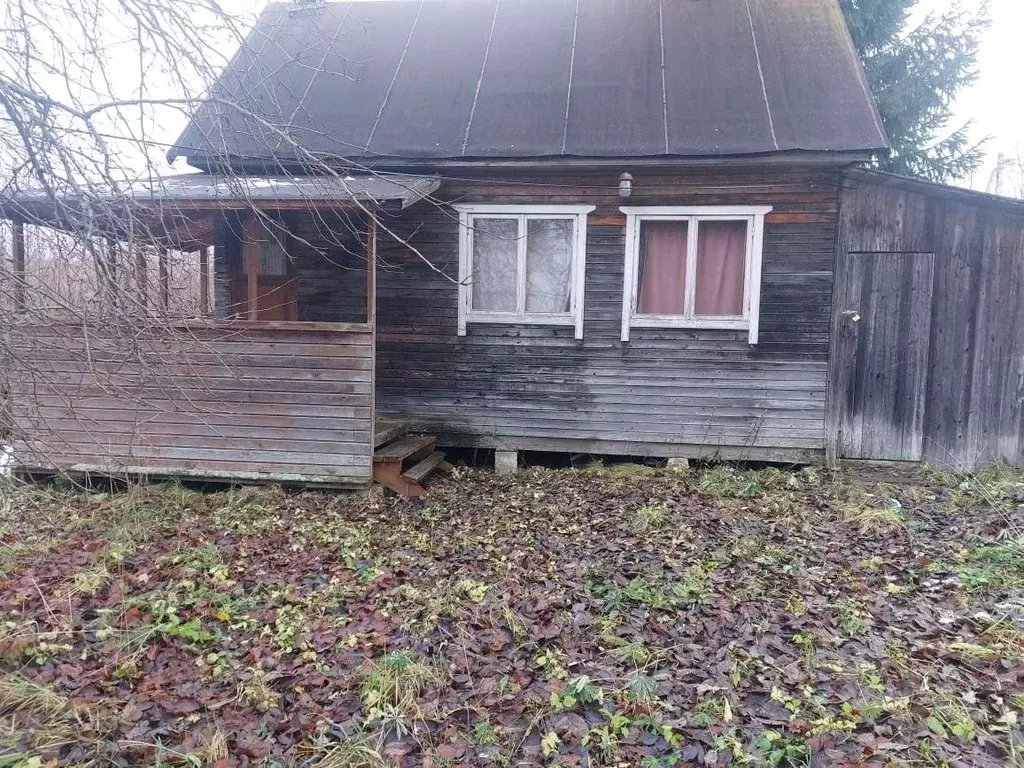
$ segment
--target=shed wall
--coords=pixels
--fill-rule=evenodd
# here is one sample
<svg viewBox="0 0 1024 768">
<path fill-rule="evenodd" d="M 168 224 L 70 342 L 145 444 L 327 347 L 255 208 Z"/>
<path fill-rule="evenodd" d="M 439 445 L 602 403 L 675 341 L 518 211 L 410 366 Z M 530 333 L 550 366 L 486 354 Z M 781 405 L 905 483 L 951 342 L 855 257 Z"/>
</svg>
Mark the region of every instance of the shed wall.
<svg viewBox="0 0 1024 768">
<path fill-rule="evenodd" d="M 625 202 L 616 195 L 617 170 L 585 175 L 490 175 L 446 181 L 439 194 L 445 203 L 590 204 L 597 206 L 588 226 L 584 340 L 575 341 L 572 328 L 470 324 L 466 337 L 457 336 L 458 223 L 449 206 L 421 203 L 387 222 L 386 229 L 414 247 L 415 253 L 386 232 L 381 235 L 378 278 L 377 403 L 382 415 L 407 419 L 438 434 L 449 445 L 527 450 L 585 451 L 639 455 L 799 460 L 823 454 L 826 380 L 839 176 L 837 170 L 761 169 L 636 173 L 634 196 Z M 629 343 L 620 342 L 626 222 L 618 206 L 629 205 L 773 205 L 765 227 L 760 344 L 751 348 L 745 332 L 667 329 L 634 329 Z"/>
<path fill-rule="evenodd" d="M 1015 212 L 1009 204 L 998 205 L 979 196 L 975 204 L 969 195 L 945 193 L 940 187 L 897 186 L 887 177 L 879 176 L 876 183 L 863 173 L 846 181 L 842 196 L 839 246 L 840 280 L 844 280 L 851 253 L 934 253 L 929 360 L 926 381 L 923 439 L 924 458 L 944 467 L 969 468 L 1002 462 L 1024 464 L 1024 214 Z M 838 440 L 839 404 L 830 409 L 829 440 Z M 841 386 L 838 372 L 833 388 Z"/>
</svg>

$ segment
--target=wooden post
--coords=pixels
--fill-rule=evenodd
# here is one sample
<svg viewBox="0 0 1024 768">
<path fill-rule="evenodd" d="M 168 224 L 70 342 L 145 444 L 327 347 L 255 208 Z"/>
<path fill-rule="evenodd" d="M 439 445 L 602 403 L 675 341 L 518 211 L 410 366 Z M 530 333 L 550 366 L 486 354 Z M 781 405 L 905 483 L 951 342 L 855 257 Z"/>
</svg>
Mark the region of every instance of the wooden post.
<svg viewBox="0 0 1024 768">
<path fill-rule="evenodd" d="M 105 252 L 101 249 L 98 253 L 98 261 L 97 268 L 101 294 L 104 305 L 116 306 L 117 300 L 117 279 L 118 241 L 110 236 L 107 240 Z"/>
<path fill-rule="evenodd" d="M 12 223 L 12 253 L 14 285 L 14 303 L 15 311 L 22 312 L 26 309 L 25 279 L 26 273 L 26 246 L 24 222 L 15 219 Z"/>
<path fill-rule="evenodd" d="M 378 223 L 375 212 L 370 212 L 367 233 L 367 241 L 365 251 L 367 279 L 367 306 L 366 317 L 371 329 L 371 348 L 370 371 L 371 380 L 370 393 L 370 441 L 369 450 L 371 457 L 375 454 L 376 434 L 376 278 L 377 247 L 378 239 Z"/>
<path fill-rule="evenodd" d="M 199 279 L 200 283 L 199 290 L 199 306 L 201 317 L 209 317 L 209 279 L 210 249 L 204 246 L 199 252 Z"/>
<path fill-rule="evenodd" d="M 376 215 L 371 213 L 368 227 L 366 248 L 367 274 L 367 321 L 370 325 L 375 323 L 376 311 L 376 296 L 375 277 L 377 257 L 378 231 L 378 224 Z"/>
<path fill-rule="evenodd" d="M 160 296 L 160 306 L 164 313 L 169 312 L 170 295 L 168 257 L 168 249 L 164 246 L 160 246 L 158 254 L 158 272 Z"/>
<path fill-rule="evenodd" d="M 145 311 L 148 306 L 148 268 L 145 249 L 140 247 L 136 251 L 136 280 L 139 297 L 140 307 Z"/>
<path fill-rule="evenodd" d="M 243 253 L 246 275 L 246 296 L 247 318 L 251 321 L 258 321 L 258 299 L 260 255 L 259 218 L 251 212 L 246 219 L 243 247 Z"/>
</svg>

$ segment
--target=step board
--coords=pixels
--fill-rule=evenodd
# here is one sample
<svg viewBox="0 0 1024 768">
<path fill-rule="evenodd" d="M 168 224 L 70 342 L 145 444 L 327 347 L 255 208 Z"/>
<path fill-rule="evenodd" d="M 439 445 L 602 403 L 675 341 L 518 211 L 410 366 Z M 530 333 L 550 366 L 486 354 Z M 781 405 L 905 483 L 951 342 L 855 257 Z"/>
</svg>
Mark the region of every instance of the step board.
<svg viewBox="0 0 1024 768">
<path fill-rule="evenodd" d="M 405 436 L 408 432 L 408 425 L 402 422 L 388 420 L 386 419 L 376 419 L 374 447 L 376 449 Z"/>
<path fill-rule="evenodd" d="M 402 478 L 412 483 L 420 484 L 444 462 L 445 458 L 445 453 L 436 451 L 402 474 Z"/>
<path fill-rule="evenodd" d="M 403 463 L 407 461 L 419 461 L 430 455 L 434 450 L 436 438 L 432 436 L 422 435 L 410 435 L 402 438 L 383 446 L 375 451 L 374 458 L 374 463 Z"/>
</svg>

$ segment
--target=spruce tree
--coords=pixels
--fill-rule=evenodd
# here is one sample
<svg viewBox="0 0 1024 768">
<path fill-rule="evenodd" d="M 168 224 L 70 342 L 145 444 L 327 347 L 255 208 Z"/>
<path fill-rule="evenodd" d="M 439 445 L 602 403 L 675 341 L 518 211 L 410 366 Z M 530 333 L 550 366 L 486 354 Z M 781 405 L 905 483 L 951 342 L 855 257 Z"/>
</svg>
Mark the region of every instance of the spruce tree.
<svg viewBox="0 0 1024 768">
<path fill-rule="evenodd" d="M 954 98 L 977 78 L 977 60 L 981 35 L 988 22 L 986 6 L 973 13 L 957 5 L 945 13 L 929 15 L 916 26 L 908 27 L 912 12 L 919 0 L 839 0 L 856 48 L 862 59 L 867 77 L 892 146 L 891 156 L 878 159 L 879 168 L 897 173 L 938 181 L 964 178 L 979 167 L 984 156 L 981 144 L 972 144 L 969 137 L 970 122 L 958 128 L 951 128 Z"/>
</svg>

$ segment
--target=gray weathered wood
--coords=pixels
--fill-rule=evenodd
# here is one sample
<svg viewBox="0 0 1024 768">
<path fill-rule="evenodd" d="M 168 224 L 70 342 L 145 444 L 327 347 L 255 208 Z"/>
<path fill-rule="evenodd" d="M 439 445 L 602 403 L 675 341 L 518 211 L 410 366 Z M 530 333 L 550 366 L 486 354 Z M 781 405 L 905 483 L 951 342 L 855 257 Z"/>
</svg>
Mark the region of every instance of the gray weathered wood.
<svg viewBox="0 0 1024 768">
<path fill-rule="evenodd" d="M 445 445 L 586 452 L 596 446 L 627 454 L 699 457 L 717 454 L 799 460 L 823 453 L 826 378 L 839 171 L 749 169 L 732 171 L 637 172 L 632 205 L 777 205 L 765 226 L 760 345 L 751 348 L 744 332 L 716 330 L 634 329 L 630 343 L 620 342 L 625 223 L 616 191 L 617 172 L 527 174 L 495 183 L 487 173 L 478 179 L 444 183 L 440 198 L 467 203 L 541 204 L 582 203 L 598 206 L 588 226 L 584 340 L 574 340 L 573 329 L 470 324 L 466 336 L 457 336 L 458 226 L 450 211 L 420 205 L 388 220 L 389 229 L 411 242 L 419 256 L 391 238 L 382 238 L 381 260 L 392 267 L 378 274 L 377 396 L 379 412 L 410 421 L 415 427 L 445 436 Z M 431 270 L 420 254 L 445 273 Z"/>
<path fill-rule="evenodd" d="M 924 398 L 914 413 L 921 419 L 922 457 L 942 466 L 964 469 L 1004 462 L 1024 464 L 1024 437 L 1020 427 L 1024 413 L 1024 214 L 1011 203 L 890 177 L 853 172 L 843 188 L 837 261 L 837 295 L 850 294 L 860 252 L 925 252 L 934 254 L 933 292 L 930 309 L 930 339 L 926 361 Z M 837 452 L 849 402 L 845 383 L 851 375 L 848 340 L 843 335 L 838 301 L 833 316 L 835 333 L 830 378 L 827 429 L 832 454 Z M 898 358 L 908 367 L 892 385 L 907 387 L 907 376 L 918 378 L 920 357 Z M 906 448 L 897 443 L 869 458 L 885 458 Z M 926 319 L 912 321 L 920 326 Z"/>
<path fill-rule="evenodd" d="M 15 460 L 23 471 L 59 470 L 70 471 L 151 471 L 155 474 L 273 480 L 294 482 L 306 475 L 316 482 L 348 486 L 369 483 L 372 475 L 372 344 L 366 343 L 370 330 L 313 333 L 312 344 L 303 330 L 249 329 L 239 334 L 230 327 L 154 331 L 140 330 L 135 337 L 106 335 L 95 328 L 87 335 L 69 326 L 54 326 L 37 333 L 29 327 L 16 341 L 16 374 L 10 394 L 15 425 Z M 304 354 L 260 354 L 265 343 L 269 352 L 300 351 Z"/>
<path fill-rule="evenodd" d="M 837 294 L 836 364 L 833 370 L 838 379 L 836 393 L 840 405 L 839 452 L 840 457 L 900 461 L 919 461 L 923 454 L 925 401 L 931 318 L 931 293 L 934 259 L 932 254 L 860 253 L 848 255 L 843 290 Z"/>
</svg>

